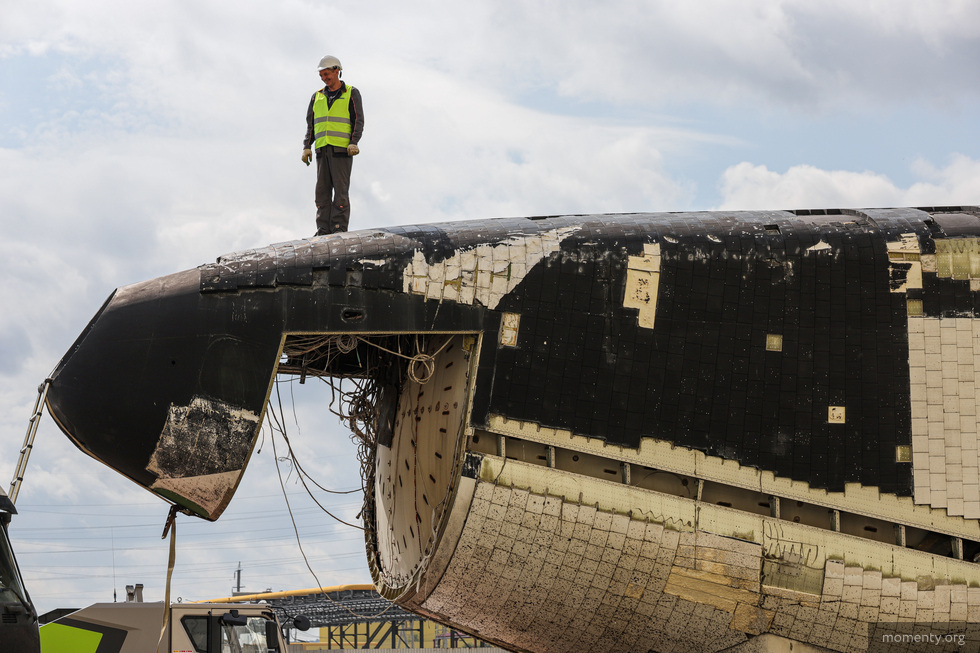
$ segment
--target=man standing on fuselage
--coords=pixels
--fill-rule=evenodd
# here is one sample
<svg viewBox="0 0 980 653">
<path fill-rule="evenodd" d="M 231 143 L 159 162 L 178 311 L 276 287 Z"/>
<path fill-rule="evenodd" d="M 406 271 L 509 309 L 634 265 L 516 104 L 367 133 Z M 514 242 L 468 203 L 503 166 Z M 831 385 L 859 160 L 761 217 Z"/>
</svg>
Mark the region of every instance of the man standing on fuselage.
<svg viewBox="0 0 980 653">
<path fill-rule="evenodd" d="M 349 192 L 352 157 L 359 152 L 358 144 L 363 130 L 363 110 L 359 91 L 341 81 L 342 68 L 340 60 L 333 56 L 329 55 L 322 58 L 319 64 L 319 74 L 326 87 L 313 93 L 307 113 L 307 128 L 302 159 L 308 166 L 315 150 L 317 165 L 317 181 L 315 191 L 317 235 L 347 231 L 350 217 Z"/>
</svg>

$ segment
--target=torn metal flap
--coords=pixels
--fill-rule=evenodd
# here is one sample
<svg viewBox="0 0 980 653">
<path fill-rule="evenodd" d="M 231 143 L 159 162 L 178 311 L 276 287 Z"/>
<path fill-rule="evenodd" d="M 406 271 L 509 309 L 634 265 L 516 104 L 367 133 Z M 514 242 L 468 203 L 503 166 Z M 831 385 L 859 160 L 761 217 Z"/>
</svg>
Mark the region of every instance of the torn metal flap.
<svg viewBox="0 0 980 653">
<path fill-rule="evenodd" d="M 168 419 L 146 469 L 158 478 L 149 488 L 183 506 L 211 520 L 217 519 L 231 499 L 248 459 L 259 429 L 259 416 L 252 412 L 196 395 L 188 406 L 171 406 Z"/>
</svg>

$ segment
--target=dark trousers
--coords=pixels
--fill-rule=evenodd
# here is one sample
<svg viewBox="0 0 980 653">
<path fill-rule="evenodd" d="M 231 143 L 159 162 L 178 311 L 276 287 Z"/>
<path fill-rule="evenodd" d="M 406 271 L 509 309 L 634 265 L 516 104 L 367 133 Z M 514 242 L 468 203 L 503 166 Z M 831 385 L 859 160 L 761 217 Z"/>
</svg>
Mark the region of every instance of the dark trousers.
<svg viewBox="0 0 980 653">
<path fill-rule="evenodd" d="M 325 146 L 316 152 L 317 168 L 317 180 L 315 192 L 317 235 L 322 235 L 338 232 L 348 231 L 350 213 L 349 202 L 349 188 L 353 157 L 349 156 L 345 147 Z"/>
</svg>

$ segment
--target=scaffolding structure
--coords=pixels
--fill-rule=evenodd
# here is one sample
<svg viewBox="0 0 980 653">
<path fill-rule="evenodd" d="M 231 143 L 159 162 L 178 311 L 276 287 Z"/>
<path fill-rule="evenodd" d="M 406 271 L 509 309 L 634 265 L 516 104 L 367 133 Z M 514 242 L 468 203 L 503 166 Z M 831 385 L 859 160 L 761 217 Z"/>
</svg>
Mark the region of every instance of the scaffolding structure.
<svg viewBox="0 0 980 653">
<path fill-rule="evenodd" d="M 452 629 L 405 610 L 384 598 L 371 585 L 349 585 L 330 588 L 242 595 L 233 598 L 237 601 L 263 601 L 275 611 L 280 623 L 289 626 L 297 616 L 305 616 L 310 620 L 312 628 L 319 628 L 321 641 L 290 645 L 292 651 L 350 650 L 355 649 L 432 649 L 489 648 L 493 646 L 473 636 Z"/>
</svg>

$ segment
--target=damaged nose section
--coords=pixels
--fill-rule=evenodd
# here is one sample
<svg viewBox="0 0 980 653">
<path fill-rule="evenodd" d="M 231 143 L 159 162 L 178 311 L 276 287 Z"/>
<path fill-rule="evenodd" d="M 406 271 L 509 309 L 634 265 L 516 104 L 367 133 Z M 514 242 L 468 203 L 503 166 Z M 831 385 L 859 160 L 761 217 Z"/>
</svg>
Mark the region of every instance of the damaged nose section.
<svg viewBox="0 0 980 653">
<path fill-rule="evenodd" d="M 275 374 L 376 381 L 389 398 L 410 374 L 403 351 L 429 359 L 430 334 L 474 334 L 483 331 L 484 307 L 477 303 L 500 298 L 516 281 L 505 260 L 491 270 L 490 245 L 483 245 L 485 270 L 465 273 L 454 267 L 456 279 L 447 270 L 472 239 L 481 244 L 488 236 L 478 231 L 454 242 L 441 230 L 421 227 L 390 232 L 351 232 L 226 255 L 198 268 L 121 288 L 109 298 L 53 372 L 45 403 L 59 426 L 80 449 L 143 486 L 201 517 L 216 520 L 231 500 L 256 441 Z M 454 301 L 433 301 L 433 290 L 452 289 Z M 478 257 L 471 250 L 469 257 L 474 268 Z"/>
<path fill-rule="evenodd" d="M 106 302 L 53 372 L 47 398 L 47 408 L 65 434 L 83 451 L 155 493 L 210 521 L 218 518 L 228 504 L 240 480 L 256 440 L 277 359 L 281 329 L 271 317 L 264 325 L 246 324 L 240 297 L 201 296 L 199 271 L 193 270 L 118 289 Z"/>
</svg>

